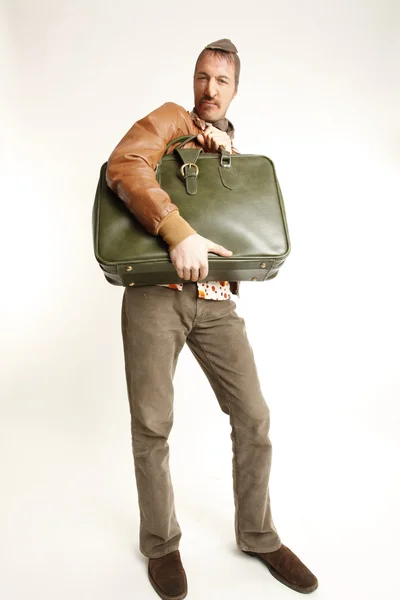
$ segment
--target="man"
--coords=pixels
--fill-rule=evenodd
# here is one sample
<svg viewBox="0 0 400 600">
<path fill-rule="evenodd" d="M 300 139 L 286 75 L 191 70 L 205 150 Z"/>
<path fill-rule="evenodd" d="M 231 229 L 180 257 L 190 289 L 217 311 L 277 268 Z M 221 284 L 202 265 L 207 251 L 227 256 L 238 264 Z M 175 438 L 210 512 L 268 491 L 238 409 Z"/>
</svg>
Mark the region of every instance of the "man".
<svg viewBox="0 0 400 600">
<path fill-rule="evenodd" d="M 268 486 L 271 462 L 271 446 L 269 438 L 269 411 L 261 392 L 252 351 L 247 339 L 243 321 L 237 314 L 230 296 L 236 289 L 234 283 L 207 281 L 209 251 L 230 257 L 229 250 L 199 235 L 180 215 L 178 209 L 157 183 L 154 170 L 170 141 L 182 135 L 197 134 L 197 140 L 187 145 L 214 152 L 221 146 L 232 153 L 233 126 L 226 118 L 227 109 L 237 92 L 240 68 L 237 50 L 230 40 L 223 39 L 207 46 L 199 55 L 194 72 L 194 109 L 192 113 L 173 103 L 167 103 L 133 125 L 112 153 L 108 163 L 107 182 L 150 234 L 161 236 L 168 246 L 171 260 L 178 274 L 186 282 L 178 285 L 125 288 L 122 316 L 122 323 L 127 384 L 131 415 L 132 443 L 140 512 L 140 550 L 149 559 L 148 570 L 151 583 L 161 598 L 172 600 L 183 599 L 187 593 L 186 577 L 178 549 L 181 533 L 175 513 L 173 492 L 168 465 L 168 440 L 173 418 L 173 377 L 179 353 L 186 341 L 208 378 L 223 411 L 229 415 L 232 430 L 236 541 L 239 549 L 260 559 L 277 579 L 289 587 L 303 593 L 313 592 L 318 586 L 317 579 L 281 541 L 272 521 Z"/>
</svg>

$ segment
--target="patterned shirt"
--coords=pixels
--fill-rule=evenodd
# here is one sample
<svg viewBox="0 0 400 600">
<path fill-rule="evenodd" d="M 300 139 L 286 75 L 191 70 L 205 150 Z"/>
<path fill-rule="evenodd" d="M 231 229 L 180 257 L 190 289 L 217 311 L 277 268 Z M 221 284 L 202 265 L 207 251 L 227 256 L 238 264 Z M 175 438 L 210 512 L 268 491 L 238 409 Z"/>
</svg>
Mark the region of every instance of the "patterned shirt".
<svg viewBox="0 0 400 600">
<path fill-rule="evenodd" d="M 197 283 L 198 293 L 198 297 L 208 300 L 215 300 L 220 301 L 230 299 L 231 295 L 230 286 L 228 281 L 207 281 L 203 283 Z M 159 285 L 180 291 L 184 290 L 183 289 L 183 283 L 177 284 L 159 284 Z"/>
</svg>

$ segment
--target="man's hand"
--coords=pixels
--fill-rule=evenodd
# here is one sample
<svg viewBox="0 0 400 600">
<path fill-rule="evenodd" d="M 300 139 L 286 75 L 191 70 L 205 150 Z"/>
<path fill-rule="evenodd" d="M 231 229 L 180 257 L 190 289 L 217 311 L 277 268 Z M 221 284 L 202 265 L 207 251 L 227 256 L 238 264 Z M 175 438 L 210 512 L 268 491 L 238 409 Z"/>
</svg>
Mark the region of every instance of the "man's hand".
<svg viewBox="0 0 400 600">
<path fill-rule="evenodd" d="M 208 252 L 212 252 L 227 257 L 232 255 L 231 251 L 197 234 L 193 234 L 184 240 L 173 249 L 170 253 L 170 257 L 179 277 L 186 280 L 197 281 L 205 278 L 208 273 Z"/>
<path fill-rule="evenodd" d="M 232 147 L 231 140 L 228 134 L 210 125 L 201 133 L 197 137 L 197 139 L 202 146 L 207 150 L 213 152 L 217 152 L 220 146 L 230 153 L 232 152 Z"/>
</svg>

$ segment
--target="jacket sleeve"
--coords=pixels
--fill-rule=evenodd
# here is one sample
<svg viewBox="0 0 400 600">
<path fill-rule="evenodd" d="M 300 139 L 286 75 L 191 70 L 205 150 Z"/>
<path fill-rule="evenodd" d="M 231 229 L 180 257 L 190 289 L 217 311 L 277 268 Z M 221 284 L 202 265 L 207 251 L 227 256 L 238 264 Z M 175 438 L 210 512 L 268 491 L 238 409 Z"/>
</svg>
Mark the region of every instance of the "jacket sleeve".
<svg viewBox="0 0 400 600">
<path fill-rule="evenodd" d="M 180 135 L 178 106 L 173 103 L 167 103 L 134 124 L 122 139 L 112 153 L 108 161 L 106 177 L 108 185 L 121 199 L 132 213 L 148 232 L 154 235 L 160 235 L 169 246 L 169 251 L 196 231 L 180 216 L 178 207 L 172 203 L 167 193 L 161 189 L 156 179 L 155 170 L 157 164 L 163 155 L 168 142 Z"/>
</svg>

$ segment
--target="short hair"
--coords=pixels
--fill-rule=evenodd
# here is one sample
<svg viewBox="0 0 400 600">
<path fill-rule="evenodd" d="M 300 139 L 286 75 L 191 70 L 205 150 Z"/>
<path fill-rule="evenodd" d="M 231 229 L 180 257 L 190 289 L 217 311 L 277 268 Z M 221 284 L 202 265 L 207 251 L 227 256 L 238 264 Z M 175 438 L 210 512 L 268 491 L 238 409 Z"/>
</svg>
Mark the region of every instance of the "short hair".
<svg viewBox="0 0 400 600">
<path fill-rule="evenodd" d="M 198 57 L 195 65 L 195 69 L 194 73 L 196 73 L 197 68 L 198 64 L 202 58 L 208 55 L 212 54 L 217 57 L 221 59 L 225 60 L 234 65 L 235 73 L 235 91 L 237 91 L 239 82 L 240 70 L 240 61 L 239 57 L 237 53 L 224 51 L 225 50 L 207 48 L 206 46 L 201 52 Z"/>
</svg>

